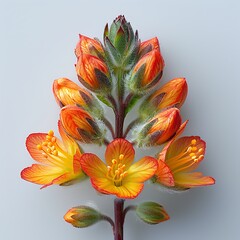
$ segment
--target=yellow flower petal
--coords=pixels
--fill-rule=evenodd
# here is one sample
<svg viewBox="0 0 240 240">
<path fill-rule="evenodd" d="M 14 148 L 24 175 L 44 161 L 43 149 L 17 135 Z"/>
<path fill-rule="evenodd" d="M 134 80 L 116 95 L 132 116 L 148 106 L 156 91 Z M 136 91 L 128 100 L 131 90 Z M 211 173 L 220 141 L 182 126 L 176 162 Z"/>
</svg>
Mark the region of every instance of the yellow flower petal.
<svg viewBox="0 0 240 240">
<path fill-rule="evenodd" d="M 38 184 L 43 185 L 47 185 L 52 184 L 53 181 L 58 178 L 64 174 L 64 172 L 61 168 L 49 166 L 45 166 L 37 164 L 33 164 L 33 165 L 22 170 L 21 175 L 22 178 L 27 181 Z M 65 181 L 63 180 L 62 180 L 59 184 Z"/>
<path fill-rule="evenodd" d="M 211 185 L 215 183 L 215 181 L 212 177 L 208 176 L 202 176 L 204 175 L 200 172 L 195 172 L 193 173 L 179 173 L 175 175 L 174 176 L 176 185 L 180 186 L 181 187 L 189 188 L 203 186 Z"/>
<path fill-rule="evenodd" d="M 127 173 L 126 177 L 124 177 L 123 181 L 123 185 L 125 185 L 127 183 L 142 183 L 152 177 L 156 171 L 158 166 L 157 161 L 155 158 L 151 157 L 145 157 L 140 160 L 132 165 L 127 171 Z"/>
</svg>

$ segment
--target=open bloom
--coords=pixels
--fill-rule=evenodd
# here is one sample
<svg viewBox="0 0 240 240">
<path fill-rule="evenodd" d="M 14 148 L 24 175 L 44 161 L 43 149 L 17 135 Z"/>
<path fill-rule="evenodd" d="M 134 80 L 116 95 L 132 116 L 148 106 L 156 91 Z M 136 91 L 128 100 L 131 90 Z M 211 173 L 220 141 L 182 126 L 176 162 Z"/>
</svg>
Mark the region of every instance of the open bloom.
<svg viewBox="0 0 240 240">
<path fill-rule="evenodd" d="M 66 184 L 80 179 L 84 177 L 85 175 L 82 170 L 80 164 L 80 158 L 82 154 L 80 149 L 77 143 L 65 133 L 62 126 L 59 121 L 59 132 L 62 138 L 62 142 L 55 136 L 53 131 L 51 130 L 47 133 L 35 133 L 31 134 L 27 137 L 26 144 L 28 150 L 32 158 L 38 162 L 38 164 L 33 164 L 33 165 L 22 170 L 21 175 L 23 179 L 33 183 L 43 185 L 42 188 L 46 187 L 53 184 Z"/>
<path fill-rule="evenodd" d="M 200 137 L 196 136 L 189 137 L 182 137 L 178 139 L 173 141 L 164 148 L 162 153 L 159 154 L 158 165 L 159 163 L 158 169 L 155 174 L 154 181 L 169 187 L 173 187 L 176 189 L 186 189 L 194 187 L 210 185 L 214 184 L 215 180 L 209 176 L 205 176 L 200 172 L 192 172 L 198 167 L 200 163 L 204 158 L 205 151 L 206 145 L 204 141 Z"/>
<path fill-rule="evenodd" d="M 107 146 L 105 154 L 106 164 L 101 161 L 96 155 L 90 153 L 86 153 L 82 155 L 81 160 L 80 159 L 82 168 L 86 174 L 90 177 L 93 187 L 98 191 L 105 194 L 111 194 L 115 195 L 120 198 L 134 198 L 138 196 L 142 190 L 144 185 L 143 183 L 150 178 L 151 178 L 157 169 L 157 162 L 155 158 L 149 157 L 144 157 L 137 162 L 133 163 L 135 151 L 134 150 L 131 143 L 124 139 L 115 139 Z"/>
</svg>

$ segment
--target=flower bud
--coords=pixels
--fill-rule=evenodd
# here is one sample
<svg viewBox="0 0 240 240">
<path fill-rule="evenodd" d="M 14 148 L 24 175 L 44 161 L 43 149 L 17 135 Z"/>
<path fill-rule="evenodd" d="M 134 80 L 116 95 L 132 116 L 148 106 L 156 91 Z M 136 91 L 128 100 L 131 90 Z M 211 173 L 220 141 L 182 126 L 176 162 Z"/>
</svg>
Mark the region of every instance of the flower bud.
<svg viewBox="0 0 240 240">
<path fill-rule="evenodd" d="M 139 204 L 136 208 L 136 213 L 139 218 L 146 223 L 151 224 L 157 224 L 161 222 L 165 221 L 169 219 L 169 216 L 162 206 L 160 204 L 153 202 L 146 202 Z"/>
<path fill-rule="evenodd" d="M 186 80 L 183 78 L 177 78 L 170 81 L 164 85 L 158 90 L 156 91 L 144 100 L 139 109 L 139 111 L 141 118 L 144 118 L 149 117 L 149 113 L 155 114 L 156 113 L 163 109 L 169 108 L 172 107 L 180 108 L 183 104 L 186 98 L 188 89 Z"/>
<path fill-rule="evenodd" d="M 85 87 L 92 91 L 100 93 L 106 93 L 110 91 L 111 91 L 111 83 L 109 79 L 109 72 L 106 64 L 100 59 L 92 55 L 86 54 L 81 54 L 76 65 L 76 69 L 79 80 Z"/>
<path fill-rule="evenodd" d="M 161 55 L 159 50 L 154 49 L 148 53 L 143 56 L 137 63 L 133 69 L 130 79 L 129 83 L 129 87 L 131 91 L 137 94 L 143 94 L 148 90 L 155 86 L 159 81 L 162 75 L 163 70 L 164 66 L 164 61 Z"/>
<path fill-rule="evenodd" d="M 121 67 L 122 70 L 129 71 L 135 63 L 138 55 L 139 47 L 139 43 L 137 31 L 134 35 L 134 33 L 130 23 L 126 21 L 125 17 L 120 15 L 113 22 L 109 29 L 107 24 L 104 33 L 104 39 L 106 54 L 108 61 L 113 68 L 117 67 Z"/>
<path fill-rule="evenodd" d="M 59 78 L 54 81 L 53 86 L 53 92 L 56 100 L 60 107 L 62 107 L 68 105 L 77 105 L 83 108 L 94 115 L 95 116 L 100 118 L 103 114 L 103 110 L 97 99 L 88 91 L 82 88 L 75 83 L 70 80 L 66 78 Z"/>
<path fill-rule="evenodd" d="M 147 53 L 155 49 L 158 50 L 160 50 L 159 42 L 157 37 L 155 37 L 153 38 L 148 40 L 141 43 L 140 46 L 139 53 L 140 57 L 141 57 Z"/>
<path fill-rule="evenodd" d="M 104 50 L 101 44 L 98 40 L 89 38 L 89 37 L 83 35 L 79 35 L 79 39 L 80 39 L 75 49 L 75 53 L 77 58 L 78 58 L 82 55 L 80 54 L 88 54 L 93 55 L 97 57 L 102 57 L 104 54 Z"/>
<path fill-rule="evenodd" d="M 75 139 L 86 143 L 94 143 L 101 144 L 103 140 L 104 136 L 104 131 L 101 131 L 97 123 L 89 114 L 89 113 L 82 109 L 76 106 L 69 105 L 62 108 L 60 114 L 60 119 L 63 126 L 66 132 Z"/>
<path fill-rule="evenodd" d="M 87 206 L 79 206 L 77 207 L 71 208 L 64 216 L 65 221 L 71 224 L 75 227 L 82 228 L 88 227 L 94 224 L 100 220 L 101 220 L 101 215 L 99 212 L 92 208 Z"/>
<path fill-rule="evenodd" d="M 181 124 L 181 120 L 180 111 L 176 108 L 171 108 L 159 113 L 151 119 L 145 125 L 138 134 L 136 141 L 137 141 L 139 146 L 151 146 L 163 144 L 165 142 L 171 139 L 179 128 Z"/>
</svg>

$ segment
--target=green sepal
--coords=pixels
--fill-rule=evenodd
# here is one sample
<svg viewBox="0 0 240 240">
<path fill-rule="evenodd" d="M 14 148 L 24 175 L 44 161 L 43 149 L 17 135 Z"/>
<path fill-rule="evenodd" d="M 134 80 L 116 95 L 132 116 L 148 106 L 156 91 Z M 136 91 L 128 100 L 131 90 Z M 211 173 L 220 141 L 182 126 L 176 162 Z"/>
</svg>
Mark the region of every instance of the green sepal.
<svg viewBox="0 0 240 240">
<path fill-rule="evenodd" d="M 118 52 L 122 55 L 123 55 L 126 49 L 126 37 L 123 29 L 120 25 L 120 27 L 117 33 L 115 38 L 114 45 Z"/>
<path fill-rule="evenodd" d="M 125 115 L 127 115 L 132 109 L 136 104 L 141 97 L 138 95 L 134 95 L 136 96 L 133 96 L 127 105 L 125 111 Z"/>
<path fill-rule="evenodd" d="M 98 94 L 96 95 L 99 100 L 106 105 L 111 108 L 113 108 L 113 106 L 111 102 L 109 101 L 105 95 Z"/>
<path fill-rule="evenodd" d="M 110 62 L 110 65 L 115 66 L 119 66 L 121 63 L 121 58 L 115 47 L 113 45 L 108 37 L 106 37 L 105 40 L 105 49 L 106 49 L 105 53 L 107 57 L 109 62 Z"/>
</svg>

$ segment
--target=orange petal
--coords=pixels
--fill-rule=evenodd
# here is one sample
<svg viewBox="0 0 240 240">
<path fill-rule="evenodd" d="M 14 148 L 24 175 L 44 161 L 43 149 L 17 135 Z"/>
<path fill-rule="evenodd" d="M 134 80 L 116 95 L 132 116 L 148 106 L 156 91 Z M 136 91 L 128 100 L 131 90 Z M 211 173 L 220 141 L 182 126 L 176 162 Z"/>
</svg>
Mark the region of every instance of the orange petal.
<svg viewBox="0 0 240 240">
<path fill-rule="evenodd" d="M 201 172 L 196 172 L 192 173 L 179 173 L 175 175 L 174 176 L 176 185 L 180 186 L 181 187 L 185 187 L 189 188 L 194 187 L 211 185 L 215 183 L 215 179 L 209 176 L 203 176 Z"/>
<path fill-rule="evenodd" d="M 100 192 L 106 194 L 110 194 L 115 195 L 119 198 L 133 199 L 139 195 L 143 188 L 143 183 L 135 183 L 129 182 L 124 185 L 118 187 L 114 185 L 113 181 L 110 180 L 106 178 L 94 178 L 96 179 L 91 179 L 92 184 L 95 189 Z"/>
<path fill-rule="evenodd" d="M 123 159 L 122 159 L 121 163 L 126 165 L 126 169 L 128 169 L 134 159 L 135 152 L 131 143 L 124 139 L 119 139 L 121 138 L 113 140 L 109 145 L 108 145 L 105 153 L 105 157 L 107 165 L 111 166 L 112 164 L 112 160 L 115 159 L 119 159 L 119 155 L 123 155 Z"/>
<path fill-rule="evenodd" d="M 37 164 L 33 164 L 33 165 L 22 170 L 21 175 L 22 178 L 27 181 L 38 184 L 43 185 L 49 185 L 53 184 L 53 181 L 58 178 L 64 174 L 63 170 L 61 168 L 49 166 L 45 166 Z M 68 180 L 64 178 L 64 181 L 63 178 L 60 182 L 56 183 L 59 184 L 65 181 L 67 181 Z"/>
<path fill-rule="evenodd" d="M 82 155 L 80 159 L 81 166 L 83 170 L 89 177 L 94 179 L 99 178 L 106 178 L 107 170 L 107 166 L 94 154 L 90 153 L 86 153 Z"/>
<path fill-rule="evenodd" d="M 157 182 L 163 185 L 170 187 L 170 186 L 174 186 L 174 178 L 172 173 L 170 169 L 163 161 L 159 160 L 158 163 L 158 168 L 155 174 L 156 178 L 157 178 L 156 181 Z"/>
<path fill-rule="evenodd" d="M 43 163 L 49 163 L 47 159 L 43 156 L 42 151 L 40 151 L 37 147 L 37 145 L 43 144 L 41 143 L 45 141 L 47 134 L 45 133 L 33 133 L 29 135 L 26 140 L 26 146 L 28 151 L 32 158 L 38 162 Z"/>
<path fill-rule="evenodd" d="M 135 182 L 136 183 L 142 183 L 152 177 L 156 171 L 158 166 L 157 160 L 155 158 L 151 157 L 145 157 L 140 160 L 132 165 L 131 166 L 127 171 L 127 175 L 124 177 L 123 182 L 122 184 L 125 185 Z"/>
</svg>

